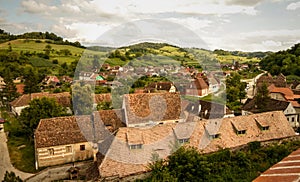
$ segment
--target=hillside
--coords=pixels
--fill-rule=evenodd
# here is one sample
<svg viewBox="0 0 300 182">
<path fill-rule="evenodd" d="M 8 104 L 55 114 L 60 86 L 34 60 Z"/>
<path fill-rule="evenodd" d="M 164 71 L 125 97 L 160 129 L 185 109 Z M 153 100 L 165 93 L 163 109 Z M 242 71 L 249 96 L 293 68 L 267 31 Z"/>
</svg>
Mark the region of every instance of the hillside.
<svg viewBox="0 0 300 182">
<path fill-rule="evenodd" d="M 213 51 L 195 48 L 182 48 L 164 43 L 141 43 L 116 49 L 105 47 L 92 47 L 85 49 L 78 43 L 74 43 L 66 41 L 52 33 L 42 33 L 34 32 L 16 36 L 0 32 L 0 38 L 2 43 L 0 45 L 0 66 L 1 76 L 6 72 L 10 72 L 13 78 L 20 76 L 32 68 L 39 74 L 39 79 L 42 79 L 45 75 L 50 74 L 60 76 L 65 75 L 74 76 L 74 72 L 79 61 L 81 65 L 89 71 L 94 68 L 99 67 L 100 63 L 106 62 L 112 66 L 122 66 L 128 64 L 135 66 L 144 66 L 148 65 L 157 66 L 168 64 L 183 65 L 201 70 L 210 68 L 219 65 L 219 62 L 225 64 L 231 63 L 236 60 L 241 63 L 248 62 L 258 62 L 264 54 L 247 53 L 239 52 L 231 52 Z"/>
<path fill-rule="evenodd" d="M 283 51 L 279 51 L 275 53 L 273 53 L 268 56 L 261 61 L 260 64 L 262 68 L 263 69 L 270 72 L 273 75 L 277 75 L 280 73 L 282 73 L 287 76 L 291 80 L 296 79 L 300 80 L 300 43 L 293 45 L 290 49 L 288 49 Z"/>
</svg>

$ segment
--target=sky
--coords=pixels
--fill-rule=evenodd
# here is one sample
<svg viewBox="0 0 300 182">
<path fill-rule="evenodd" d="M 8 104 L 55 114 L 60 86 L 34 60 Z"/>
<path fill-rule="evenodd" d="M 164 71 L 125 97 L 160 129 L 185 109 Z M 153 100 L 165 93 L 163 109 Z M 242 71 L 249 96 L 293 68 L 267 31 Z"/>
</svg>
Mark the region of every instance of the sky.
<svg viewBox="0 0 300 182">
<path fill-rule="evenodd" d="M 70 41 L 78 41 L 85 45 L 107 45 L 118 46 L 148 40 L 165 41 L 171 43 L 187 42 L 180 46 L 187 46 L 205 48 L 212 50 L 216 49 L 250 51 L 274 51 L 283 50 L 289 48 L 296 43 L 300 42 L 300 0 L 0 0 L 0 28 L 10 33 L 17 34 L 35 31 L 47 32 L 52 32 Z M 198 40 L 203 43 L 197 44 Z"/>
</svg>

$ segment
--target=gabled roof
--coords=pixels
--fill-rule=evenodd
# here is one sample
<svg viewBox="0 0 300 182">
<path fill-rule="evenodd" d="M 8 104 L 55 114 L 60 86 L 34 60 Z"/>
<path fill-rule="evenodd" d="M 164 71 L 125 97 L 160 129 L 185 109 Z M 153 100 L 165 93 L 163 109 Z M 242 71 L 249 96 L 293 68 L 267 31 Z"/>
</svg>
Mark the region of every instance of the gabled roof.
<svg viewBox="0 0 300 182">
<path fill-rule="evenodd" d="M 290 102 L 278 100 L 273 99 L 269 98 L 268 100 L 267 98 L 264 104 L 265 104 L 263 110 L 264 112 L 273 111 L 284 111 L 289 106 Z M 255 102 L 255 97 L 252 99 L 248 98 L 245 103 L 242 107 L 242 110 L 248 111 L 254 113 L 258 113 L 262 112 L 262 110 L 258 108 Z"/>
<path fill-rule="evenodd" d="M 112 176 L 123 177 L 149 171 L 148 165 L 152 158 L 153 154 L 158 154 L 159 158 L 166 158 L 174 148 L 177 139 L 185 138 L 189 138 L 189 143 L 186 145 L 198 148 L 199 152 L 206 153 L 213 152 L 225 148 L 231 148 L 240 146 L 255 141 L 265 141 L 293 136 L 295 135 L 294 131 L 284 115 L 283 112 L 276 111 L 274 112 L 270 112 L 230 118 L 207 120 L 197 122 L 157 125 L 153 127 L 139 128 L 120 128 L 117 133 L 105 157 L 99 167 L 99 172 L 102 177 L 108 177 Z M 135 144 L 136 143 L 143 144 L 141 149 L 130 150 L 128 144 Z M 247 130 L 245 134 L 239 135 L 233 127 L 232 123 L 239 129 Z M 258 126 L 257 121 L 263 125 L 269 125 L 268 130 L 263 130 Z M 215 134 L 220 134 L 218 138 L 213 139 L 208 135 L 213 135 Z"/>
<path fill-rule="evenodd" d="M 294 100 L 294 95 L 293 91 L 289 88 L 283 87 L 278 87 L 274 86 L 276 87 L 272 86 L 274 87 L 268 87 L 269 92 L 272 93 L 281 93 L 286 99 L 287 100 Z"/>
<path fill-rule="evenodd" d="M 124 103 L 123 107 L 125 110 L 125 114 L 127 118 L 128 124 L 132 124 L 147 123 L 150 121 L 158 121 L 175 120 L 180 118 L 181 112 L 181 102 L 179 93 L 170 93 L 142 93 L 130 94 L 124 95 Z"/>
<path fill-rule="evenodd" d="M 10 105 L 14 107 L 20 107 L 29 105 L 30 101 L 34 99 L 39 99 L 45 97 L 50 98 L 54 98 L 57 102 L 59 104 L 65 107 L 67 107 L 71 105 L 71 96 L 69 92 L 55 93 L 49 94 L 51 93 L 46 92 L 43 92 L 39 93 L 25 94 L 14 100 L 15 101 L 10 102 Z"/>
<path fill-rule="evenodd" d="M 260 77 L 257 81 L 257 87 L 263 86 L 261 85 L 264 83 L 268 84 L 266 85 L 268 86 L 272 84 L 273 84 L 277 87 L 286 87 L 287 85 L 286 80 L 284 75 L 280 74 L 277 77 L 273 78 L 269 73 L 268 75 L 264 75 Z"/>
<path fill-rule="evenodd" d="M 82 142 L 91 141 L 95 141 L 100 142 L 112 136 L 112 133 L 119 129 L 121 127 L 126 126 L 123 122 L 124 118 L 123 114 L 121 110 L 102 110 L 93 113 L 92 118 L 88 115 L 84 116 L 74 116 L 60 117 L 45 119 L 41 119 L 39 124 L 35 132 L 36 148 L 48 147 L 60 145 L 72 144 Z M 106 143 L 107 145 L 110 143 Z"/>
<path fill-rule="evenodd" d="M 87 141 L 79 126 L 77 122 L 81 122 L 86 123 L 90 122 L 90 116 L 80 116 L 76 117 L 72 116 L 67 116 L 69 117 L 61 117 L 45 119 L 41 119 L 39 124 L 35 132 L 35 148 L 41 148 L 62 145 L 73 144 L 83 142 L 87 142 Z"/>
<path fill-rule="evenodd" d="M 195 77 L 194 83 L 197 89 L 200 90 L 207 89 L 209 87 L 207 83 L 205 82 L 203 78 L 198 78 L 200 77 L 196 78 Z"/>
</svg>

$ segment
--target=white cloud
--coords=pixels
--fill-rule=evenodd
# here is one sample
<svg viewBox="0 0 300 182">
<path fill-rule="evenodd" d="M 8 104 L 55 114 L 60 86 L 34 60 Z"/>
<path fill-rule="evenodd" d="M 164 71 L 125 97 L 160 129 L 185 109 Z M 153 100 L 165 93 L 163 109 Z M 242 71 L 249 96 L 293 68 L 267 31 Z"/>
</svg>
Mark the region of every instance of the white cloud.
<svg viewBox="0 0 300 182">
<path fill-rule="evenodd" d="M 56 11 L 57 9 L 58 8 L 54 6 L 50 6 L 39 2 L 37 2 L 34 0 L 25 0 L 27 1 L 22 1 L 21 4 L 25 11 L 25 12 L 32 13 L 46 13 L 50 11 Z"/>
<path fill-rule="evenodd" d="M 297 1 L 299 2 L 289 4 L 286 9 L 289 10 L 295 10 L 299 8 L 300 8 L 300 1 Z"/>
</svg>

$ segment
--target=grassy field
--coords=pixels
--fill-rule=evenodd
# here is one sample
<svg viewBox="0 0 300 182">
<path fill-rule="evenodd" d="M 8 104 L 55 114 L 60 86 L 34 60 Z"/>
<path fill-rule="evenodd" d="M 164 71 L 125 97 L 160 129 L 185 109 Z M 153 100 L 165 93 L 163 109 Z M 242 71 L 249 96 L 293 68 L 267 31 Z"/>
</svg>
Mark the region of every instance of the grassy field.
<svg viewBox="0 0 300 182">
<path fill-rule="evenodd" d="M 253 62 L 260 62 L 260 59 L 256 58 L 250 58 L 238 56 L 230 55 L 216 55 L 216 58 L 222 63 L 229 63 L 229 64 L 233 62 L 234 61 L 232 60 L 237 61 L 240 63 L 244 63 L 252 61 Z"/>
<path fill-rule="evenodd" d="M 9 152 L 11 162 L 15 168 L 25 172 L 33 173 L 37 172 L 35 169 L 35 158 L 34 146 L 33 142 L 27 139 L 26 137 L 22 136 L 15 136 L 11 134 L 17 131 L 19 123 L 15 117 L 11 116 L 4 110 L 0 113 L 2 113 L 2 117 L 7 121 L 9 121 L 4 124 L 4 127 L 5 131 L 10 133 L 8 137 L 8 141 L 7 144 Z"/>
<path fill-rule="evenodd" d="M 76 60 L 80 60 L 81 56 L 84 55 L 92 59 L 94 55 L 99 55 L 97 56 L 103 57 L 107 54 L 106 52 L 102 52 L 89 50 L 69 45 L 61 45 L 49 43 L 46 42 L 46 40 L 31 40 L 19 39 L 0 44 L 0 50 L 5 50 L 9 49 L 9 43 L 11 46 L 12 50 L 17 52 L 19 53 L 24 52 L 22 53 L 27 53 L 27 52 L 36 54 L 45 52 L 44 50 L 47 45 L 51 45 L 51 51 L 49 55 L 49 60 L 45 60 L 51 63 L 53 59 L 54 60 L 58 60 L 59 64 L 67 63 L 68 64 Z M 60 52 L 66 49 L 70 51 L 71 55 L 66 55 Z M 44 62 L 40 64 L 48 64 Z"/>
</svg>

